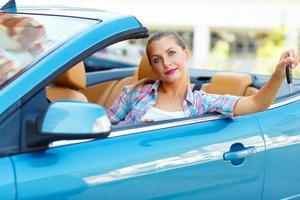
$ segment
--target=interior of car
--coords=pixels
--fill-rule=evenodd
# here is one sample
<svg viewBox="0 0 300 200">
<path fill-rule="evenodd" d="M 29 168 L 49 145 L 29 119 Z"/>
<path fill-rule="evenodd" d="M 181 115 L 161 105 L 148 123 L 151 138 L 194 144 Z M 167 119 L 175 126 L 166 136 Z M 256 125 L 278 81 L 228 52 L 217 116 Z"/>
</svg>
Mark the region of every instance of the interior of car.
<svg viewBox="0 0 300 200">
<path fill-rule="evenodd" d="M 106 109 L 109 108 L 125 86 L 133 84 L 143 79 L 148 78 L 156 80 L 157 78 L 151 69 L 146 55 L 144 55 L 141 60 L 139 66 L 127 74 L 122 73 L 121 77 L 113 77 L 105 74 L 105 72 L 92 72 L 86 73 L 84 62 L 82 61 L 77 64 L 53 81 L 46 89 L 46 93 L 49 101 L 52 102 L 60 100 L 72 100 L 85 102 L 89 102 L 101 105 Z M 250 96 L 256 94 L 261 86 L 268 80 L 268 76 L 262 75 L 255 75 L 246 73 L 226 72 L 221 72 L 209 70 L 189 69 L 190 78 L 193 90 L 203 90 L 208 93 L 217 94 L 228 94 L 242 96 Z M 283 86 L 283 88 L 279 93 L 277 99 L 280 99 L 288 95 L 286 86 Z M 105 79 L 99 78 L 97 81 L 93 80 L 101 74 L 104 78 L 105 75 Z"/>
<path fill-rule="evenodd" d="M 146 54 L 142 59 L 137 69 L 132 76 L 127 77 L 117 80 L 107 81 L 103 83 L 87 87 L 86 82 L 85 69 L 83 61 L 79 63 L 56 79 L 51 86 L 47 87 L 47 96 L 50 101 L 65 100 L 74 100 L 86 102 L 91 102 L 99 104 L 106 108 L 110 107 L 115 99 L 124 87 L 124 86 L 133 84 L 140 80 L 147 78 L 157 80 L 157 78 L 151 70 Z M 243 96 L 249 96 L 257 93 L 258 89 L 253 86 L 252 82 L 252 78 L 249 74 L 226 72 L 219 72 L 212 76 L 210 81 L 202 84 L 200 88 L 208 93 L 221 94 L 227 94 Z"/>
</svg>

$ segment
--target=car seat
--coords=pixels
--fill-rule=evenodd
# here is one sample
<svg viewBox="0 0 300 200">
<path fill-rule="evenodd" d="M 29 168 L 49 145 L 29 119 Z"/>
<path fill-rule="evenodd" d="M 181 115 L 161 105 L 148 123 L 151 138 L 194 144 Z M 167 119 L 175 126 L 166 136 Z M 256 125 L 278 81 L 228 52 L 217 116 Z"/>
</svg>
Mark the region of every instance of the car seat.
<svg viewBox="0 0 300 200">
<path fill-rule="evenodd" d="M 86 81 L 85 70 L 83 62 L 81 61 L 73 67 L 53 81 L 52 85 L 46 87 L 46 93 L 48 98 L 51 102 L 61 100 L 73 100 L 78 101 L 89 102 L 88 101 L 87 97 L 80 91 L 86 89 Z"/>
<path fill-rule="evenodd" d="M 256 94 L 259 90 L 251 86 L 252 84 L 252 80 L 251 75 L 247 74 L 240 73 L 226 72 L 217 72 L 211 79 L 210 83 L 206 83 L 202 85 L 201 90 L 202 90 L 208 93 L 217 94 L 223 95 L 226 94 L 241 96 L 250 96 Z"/>
</svg>

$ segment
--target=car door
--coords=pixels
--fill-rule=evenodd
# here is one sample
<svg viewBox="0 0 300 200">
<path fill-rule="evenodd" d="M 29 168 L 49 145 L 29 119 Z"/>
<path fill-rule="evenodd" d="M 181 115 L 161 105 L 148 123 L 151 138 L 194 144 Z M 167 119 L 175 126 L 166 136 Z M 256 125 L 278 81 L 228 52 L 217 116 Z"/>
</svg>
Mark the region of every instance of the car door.
<svg viewBox="0 0 300 200">
<path fill-rule="evenodd" d="M 257 120 L 251 115 L 243 116 L 233 120 L 223 118 L 218 115 L 204 117 L 143 125 L 126 128 L 118 128 L 111 133 L 109 138 L 82 142 L 76 144 L 55 142 L 51 148 L 16 155 L 12 157 L 17 175 L 18 198 L 25 199 L 169 199 L 261 199 L 264 173 L 264 153 L 265 147 L 262 135 Z"/>
<path fill-rule="evenodd" d="M 16 198 L 16 191 L 15 184 L 14 180 L 15 180 L 14 172 L 12 163 L 9 157 L 2 157 L 4 158 L 0 158 L 0 178 L 1 176 L 0 183 L 0 199 L 3 199 L 12 200 Z"/>
<path fill-rule="evenodd" d="M 18 152 L 19 141 L 20 123 L 20 110 L 16 109 L 15 111 L 9 114 L 5 113 L 2 115 L 0 115 L 0 178 L 0 199 L 11 200 L 16 199 L 17 195 L 15 169 L 11 157 L 8 155 Z"/>
<path fill-rule="evenodd" d="M 255 115 L 260 121 L 265 138 L 266 144 L 266 169 L 263 199 L 300 199 L 300 187 L 299 185 L 300 175 L 299 171 L 300 167 L 300 131 L 300 106 L 299 97 L 295 97 L 273 105 L 272 109 L 270 109 L 264 112 L 255 114 Z"/>
</svg>

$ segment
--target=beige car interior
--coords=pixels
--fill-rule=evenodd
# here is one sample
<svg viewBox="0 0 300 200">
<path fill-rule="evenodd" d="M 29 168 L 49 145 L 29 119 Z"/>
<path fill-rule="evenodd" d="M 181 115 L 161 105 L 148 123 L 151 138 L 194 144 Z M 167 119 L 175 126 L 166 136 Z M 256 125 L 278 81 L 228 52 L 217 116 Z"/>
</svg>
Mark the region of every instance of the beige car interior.
<svg viewBox="0 0 300 200">
<path fill-rule="evenodd" d="M 86 102 L 90 102 L 102 105 L 105 108 L 109 108 L 125 86 L 136 83 L 138 81 L 147 78 L 157 80 L 157 78 L 151 69 L 146 55 L 144 55 L 137 70 L 132 76 L 124 78 L 120 80 L 112 80 L 88 87 L 86 85 L 86 80 L 84 64 L 81 62 L 76 65 L 59 77 L 49 86 L 46 89 L 47 96 L 50 101 L 65 100 L 74 100 Z M 210 83 L 202 84 L 201 89 L 208 93 L 219 94 L 228 94 L 242 96 L 249 96 L 257 93 L 258 89 L 251 87 L 252 83 L 251 76 L 247 74 L 223 72 L 219 72 L 212 77 Z"/>
<path fill-rule="evenodd" d="M 239 73 L 225 72 L 217 72 L 211 79 L 210 83 L 206 83 L 202 85 L 201 89 L 207 93 L 218 94 L 222 95 L 227 94 L 241 96 L 250 96 L 256 94 L 258 91 L 258 89 L 251 87 L 252 83 L 252 79 L 250 75 L 246 74 Z"/>
<path fill-rule="evenodd" d="M 69 70 L 57 78 L 51 85 L 46 88 L 46 93 L 49 100 L 53 102 L 53 101 L 64 100 L 74 100 L 79 101 L 88 102 L 87 98 L 81 91 L 85 89 L 86 87 L 85 69 L 82 61 Z"/>
</svg>

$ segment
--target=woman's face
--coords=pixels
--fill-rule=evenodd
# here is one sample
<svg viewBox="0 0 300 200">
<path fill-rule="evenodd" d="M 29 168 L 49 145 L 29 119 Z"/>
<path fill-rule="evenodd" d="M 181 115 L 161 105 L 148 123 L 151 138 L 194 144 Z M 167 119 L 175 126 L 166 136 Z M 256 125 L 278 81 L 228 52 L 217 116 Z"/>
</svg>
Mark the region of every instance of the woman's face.
<svg viewBox="0 0 300 200">
<path fill-rule="evenodd" d="M 185 63 L 188 57 L 188 50 L 184 49 L 177 44 L 175 40 L 172 36 L 166 36 L 154 41 L 148 45 L 147 51 L 148 53 L 149 59 L 151 63 L 152 69 L 159 77 L 162 81 L 166 82 L 171 83 L 175 82 L 183 78 L 186 73 L 185 68 Z"/>
</svg>

